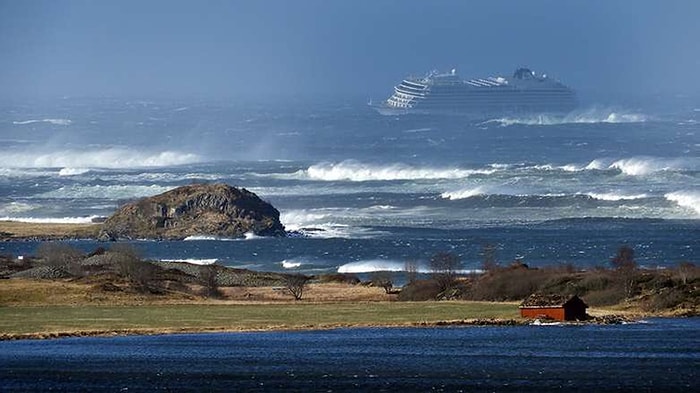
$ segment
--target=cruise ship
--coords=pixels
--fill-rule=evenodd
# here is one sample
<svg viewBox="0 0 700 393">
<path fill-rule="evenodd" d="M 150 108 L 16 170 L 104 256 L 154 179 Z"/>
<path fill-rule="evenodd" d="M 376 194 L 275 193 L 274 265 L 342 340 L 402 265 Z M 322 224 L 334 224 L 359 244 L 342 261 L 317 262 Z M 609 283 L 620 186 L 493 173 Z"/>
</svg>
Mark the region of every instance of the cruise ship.
<svg viewBox="0 0 700 393">
<path fill-rule="evenodd" d="M 557 114 L 568 113 L 577 106 L 576 94 L 573 90 L 556 80 L 545 75 L 539 75 L 527 68 L 518 68 L 510 78 L 500 76 L 465 80 L 460 78 L 454 69 L 448 73 L 431 72 L 421 78 L 408 77 L 394 87 L 394 93 L 387 99 L 378 104 L 369 104 L 380 113 L 386 115 L 415 114 L 460 114 L 481 117 L 514 114 Z"/>
</svg>

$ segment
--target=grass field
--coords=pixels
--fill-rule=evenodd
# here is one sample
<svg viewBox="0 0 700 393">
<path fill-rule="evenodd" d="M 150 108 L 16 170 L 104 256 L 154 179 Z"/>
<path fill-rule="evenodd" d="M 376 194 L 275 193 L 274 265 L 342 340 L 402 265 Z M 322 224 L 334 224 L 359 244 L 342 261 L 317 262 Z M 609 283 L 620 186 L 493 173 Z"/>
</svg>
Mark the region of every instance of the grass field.
<svg viewBox="0 0 700 393">
<path fill-rule="evenodd" d="M 29 223 L 13 221 L 0 221 L 0 239 L 31 238 L 38 238 L 46 240 L 51 239 L 84 238 L 95 238 L 101 228 L 101 224 L 88 223 L 84 224 L 41 223 Z"/>
<path fill-rule="evenodd" d="M 17 336 L 32 337 L 47 337 L 63 334 L 159 333 L 209 331 L 229 331 L 327 328 L 345 326 L 393 326 L 427 324 L 443 321 L 470 319 L 499 318 L 506 319 L 519 317 L 517 306 L 513 304 L 478 302 L 414 302 L 322 303 L 291 302 L 287 303 L 142 305 L 138 306 L 96 306 L 0 307 L 0 337 L 9 338 Z"/>
</svg>

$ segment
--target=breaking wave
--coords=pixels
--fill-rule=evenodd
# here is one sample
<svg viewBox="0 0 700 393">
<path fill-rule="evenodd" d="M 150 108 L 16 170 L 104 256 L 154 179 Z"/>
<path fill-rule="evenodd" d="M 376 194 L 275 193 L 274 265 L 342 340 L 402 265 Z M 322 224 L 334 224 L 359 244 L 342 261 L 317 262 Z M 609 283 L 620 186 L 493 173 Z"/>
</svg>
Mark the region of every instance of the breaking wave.
<svg viewBox="0 0 700 393">
<path fill-rule="evenodd" d="M 367 260 L 348 263 L 338 267 L 338 273 L 365 273 L 381 271 L 388 271 L 399 272 L 405 270 L 405 263 L 403 262 L 387 260 Z"/>
<path fill-rule="evenodd" d="M 297 261 L 293 261 L 283 260 L 283 261 L 279 263 L 281 264 L 283 268 L 288 269 L 292 269 L 299 268 L 302 264 L 302 263 Z"/>
<path fill-rule="evenodd" d="M 86 168 L 70 168 L 66 167 L 68 168 L 62 168 L 59 172 L 58 176 L 74 176 L 84 174 L 90 172 L 90 169 Z"/>
<path fill-rule="evenodd" d="M 470 198 L 476 196 L 483 195 L 488 193 L 484 187 L 477 187 L 473 188 L 468 188 L 460 190 L 452 191 L 445 192 L 441 194 L 441 198 L 445 199 L 454 200 Z"/>
<path fill-rule="evenodd" d="M 592 192 L 583 194 L 595 199 L 606 201 L 611 201 L 632 200 L 648 198 L 648 194 L 632 194 L 632 195 L 612 193 L 613 192 L 605 193 L 599 193 Z"/>
<path fill-rule="evenodd" d="M 670 201 L 674 202 L 680 206 L 686 208 L 693 210 L 696 214 L 700 215 L 700 191 L 678 191 L 674 192 L 665 194 L 665 198 Z"/>
<path fill-rule="evenodd" d="M 102 218 L 100 216 L 92 215 L 94 216 L 80 217 L 73 217 L 51 218 L 25 217 L 0 217 L 0 221 L 10 221 L 27 223 L 44 224 L 77 224 L 92 223 L 94 219 Z"/>
<path fill-rule="evenodd" d="M 478 174 L 490 174 L 495 172 L 497 168 L 479 169 L 415 167 L 399 163 L 387 165 L 372 165 L 349 160 L 336 163 L 322 163 L 310 166 L 307 170 L 300 171 L 299 175 L 315 180 L 328 181 L 355 181 L 353 182 L 429 179 L 453 179 L 464 178 Z"/>
<path fill-rule="evenodd" d="M 11 202 L 0 206 L 0 215 L 10 215 L 15 214 L 22 213 L 33 210 L 35 207 L 31 205 L 26 203 L 16 202 Z"/>
<path fill-rule="evenodd" d="M 37 195 L 36 197 L 43 198 L 65 199 L 98 198 L 116 200 L 153 196 L 170 190 L 174 187 L 159 186 L 161 185 L 148 185 L 150 186 L 140 185 L 78 185 L 64 186 L 48 192 Z"/>
<path fill-rule="evenodd" d="M 188 263 L 190 264 L 199 265 L 212 265 L 214 264 L 219 260 L 215 259 L 161 259 L 162 262 Z"/>
<path fill-rule="evenodd" d="M 609 123 L 613 124 L 618 123 L 640 123 L 645 122 L 649 119 L 646 115 L 639 113 L 621 112 L 617 111 L 593 109 L 583 112 L 577 112 L 571 113 L 565 116 L 541 115 L 509 118 L 511 117 L 492 119 L 481 123 L 481 125 L 493 124 L 494 123 L 504 127 L 514 125 L 544 126 L 568 124 L 586 124 Z"/>
<path fill-rule="evenodd" d="M 391 260 L 371 259 L 373 260 L 365 260 L 347 263 L 338 267 L 337 272 L 340 273 L 352 273 L 356 274 L 361 273 L 369 273 L 381 271 L 398 272 L 402 272 L 406 271 L 406 262 Z M 415 272 L 424 274 L 431 273 L 431 269 L 424 264 L 419 263 Z M 462 274 L 484 273 L 479 269 L 458 269 L 455 273 Z"/>
<path fill-rule="evenodd" d="M 13 121 L 13 124 L 18 125 L 25 125 L 37 123 L 48 123 L 54 125 L 68 126 L 72 124 L 72 120 L 68 119 L 57 118 L 53 119 L 49 118 L 50 119 L 33 119 L 21 121 Z"/>
<path fill-rule="evenodd" d="M 11 168 L 108 168 L 112 169 L 125 168 L 156 167 L 172 166 L 196 163 L 201 161 L 200 157 L 194 154 L 173 151 L 151 152 L 140 151 L 123 148 L 109 148 L 100 150 L 69 150 L 53 152 L 21 152 L 5 151 L 0 154 L 0 167 Z"/>
</svg>

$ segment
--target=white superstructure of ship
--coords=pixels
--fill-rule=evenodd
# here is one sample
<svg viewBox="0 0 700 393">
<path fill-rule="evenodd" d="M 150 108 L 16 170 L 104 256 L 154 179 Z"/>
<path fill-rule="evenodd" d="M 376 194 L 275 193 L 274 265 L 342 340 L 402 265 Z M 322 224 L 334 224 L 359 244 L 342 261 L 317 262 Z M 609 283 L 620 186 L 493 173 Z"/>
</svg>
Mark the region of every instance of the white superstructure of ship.
<svg viewBox="0 0 700 393">
<path fill-rule="evenodd" d="M 488 116 L 498 114 L 511 114 L 532 113 L 545 114 L 568 113 L 577 106 L 576 95 L 574 91 L 557 80 L 544 75 L 539 75 L 527 68 L 518 68 L 511 77 L 499 76 L 464 80 L 459 77 L 455 69 L 447 73 L 431 72 L 420 78 L 409 77 L 394 87 L 394 93 L 387 99 L 376 105 L 370 105 L 380 113 L 386 115 L 407 114 L 460 114 L 476 116 Z"/>
</svg>

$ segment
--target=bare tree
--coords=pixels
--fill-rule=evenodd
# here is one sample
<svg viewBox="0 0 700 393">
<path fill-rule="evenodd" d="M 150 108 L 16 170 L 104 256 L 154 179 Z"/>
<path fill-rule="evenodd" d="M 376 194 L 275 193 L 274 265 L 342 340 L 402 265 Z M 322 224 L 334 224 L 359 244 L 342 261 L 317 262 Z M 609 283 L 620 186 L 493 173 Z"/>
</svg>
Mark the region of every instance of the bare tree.
<svg viewBox="0 0 700 393">
<path fill-rule="evenodd" d="M 371 278 L 372 285 L 374 286 L 383 288 L 387 294 L 391 293 L 393 287 L 393 283 L 391 277 L 391 273 L 387 271 L 378 271 L 372 273 Z"/>
<path fill-rule="evenodd" d="M 412 283 L 416 281 L 418 272 L 418 263 L 414 260 L 407 260 L 405 263 L 404 271 L 405 269 L 407 283 Z"/>
<path fill-rule="evenodd" d="M 285 286 L 290 293 L 294 296 L 295 300 L 302 300 L 304 290 L 306 285 L 310 278 L 301 274 L 289 274 L 284 276 L 284 282 Z"/>
<path fill-rule="evenodd" d="M 637 264 L 633 257 L 635 253 L 633 248 L 624 244 L 618 250 L 615 256 L 611 261 L 612 264 L 616 269 L 623 283 L 625 291 L 626 297 L 632 297 L 635 291 L 635 280 Z"/>
<path fill-rule="evenodd" d="M 44 242 L 39 245 L 36 252 L 36 256 L 41 259 L 42 259 L 44 264 L 61 269 L 73 275 L 78 276 L 82 275 L 82 269 L 79 263 L 84 257 L 84 253 L 66 243 L 58 242 Z"/>
<path fill-rule="evenodd" d="M 445 291 L 454 287 L 457 275 L 457 270 L 460 265 L 460 261 L 458 256 L 452 253 L 446 252 L 439 252 L 430 258 L 430 266 L 434 280 L 438 283 L 441 291 Z"/>
<path fill-rule="evenodd" d="M 118 273 L 131 282 L 136 287 L 140 290 L 147 290 L 152 282 L 155 274 L 156 267 L 152 264 L 141 259 L 138 250 L 128 243 L 116 243 L 110 247 L 110 254 Z"/>
<path fill-rule="evenodd" d="M 695 265 L 691 262 L 685 261 L 687 262 L 681 262 L 678 267 L 678 273 L 683 284 L 687 284 L 688 279 L 693 273 L 695 269 Z"/>
<path fill-rule="evenodd" d="M 199 277 L 202 284 L 204 288 L 203 293 L 204 296 L 212 298 L 219 298 L 223 296 L 219 288 L 218 279 L 218 266 L 215 264 L 211 264 L 199 267 Z"/>
<path fill-rule="evenodd" d="M 495 272 L 498 268 L 498 263 L 496 257 L 496 252 L 497 248 L 495 244 L 487 243 L 482 246 L 481 254 L 482 258 L 482 269 L 487 272 Z"/>
</svg>

